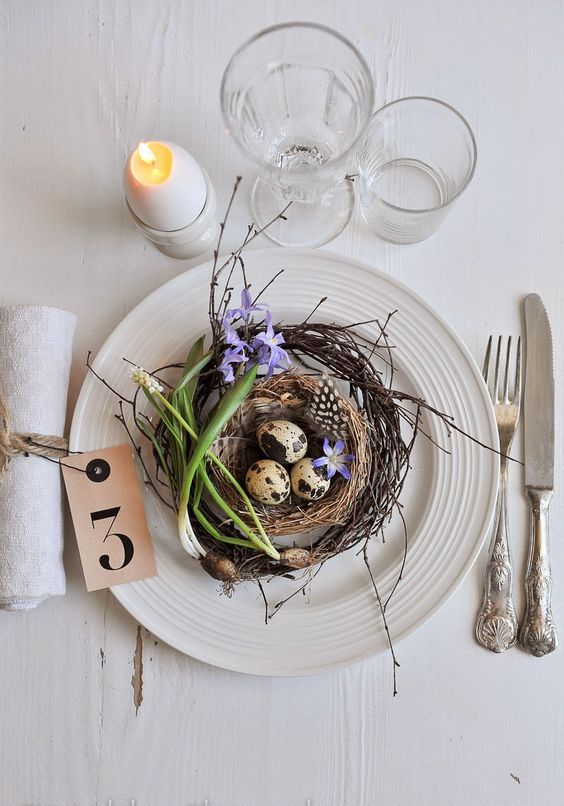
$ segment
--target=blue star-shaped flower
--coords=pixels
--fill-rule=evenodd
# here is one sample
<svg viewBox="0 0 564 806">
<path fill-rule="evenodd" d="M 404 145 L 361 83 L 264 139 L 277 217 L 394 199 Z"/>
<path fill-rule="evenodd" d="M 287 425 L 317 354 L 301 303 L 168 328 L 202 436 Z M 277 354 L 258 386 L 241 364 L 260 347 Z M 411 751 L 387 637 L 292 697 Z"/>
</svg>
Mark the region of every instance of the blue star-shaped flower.
<svg viewBox="0 0 564 806">
<path fill-rule="evenodd" d="M 326 437 L 323 444 L 325 456 L 315 459 L 312 463 L 313 467 L 327 466 L 327 478 L 332 478 L 337 472 L 348 480 L 351 476 L 347 463 L 352 462 L 356 457 L 352 454 L 344 454 L 345 444 L 343 440 L 337 440 L 333 446 Z"/>
</svg>

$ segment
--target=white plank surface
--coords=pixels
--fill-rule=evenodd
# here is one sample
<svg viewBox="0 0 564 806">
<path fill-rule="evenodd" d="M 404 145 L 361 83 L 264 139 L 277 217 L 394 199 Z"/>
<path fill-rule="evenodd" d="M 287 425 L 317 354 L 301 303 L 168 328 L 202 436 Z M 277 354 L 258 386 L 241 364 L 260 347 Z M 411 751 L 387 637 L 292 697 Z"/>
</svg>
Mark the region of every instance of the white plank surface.
<svg viewBox="0 0 564 806">
<path fill-rule="evenodd" d="M 287 1 L 183 0 L 5 0 L 0 6 L 2 113 L 0 117 L 0 302 L 54 304 L 79 314 L 71 395 L 73 402 L 83 377 L 87 349 L 96 350 L 123 315 L 155 287 L 187 267 L 156 252 L 133 228 L 123 207 L 120 175 L 127 152 L 139 139 L 167 138 L 187 146 L 212 175 L 221 200 L 226 201 L 235 173 L 243 171 L 248 188 L 252 175 L 223 131 L 218 104 L 219 82 L 228 56 L 243 39 L 268 23 L 306 18 L 335 26 L 358 45 L 375 71 L 378 103 L 407 94 L 431 94 L 455 104 L 472 122 L 480 148 L 476 181 L 436 237 L 420 245 L 403 248 L 383 244 L 363 230 L 357 219 L 330 248 L 388 270 L 419 292 L 455 326 L 477 356 L 481 355 L 488 332 L 518 332 L 521 295 L 535 289 L 546 299 L 556 339 L 557 410 L 562 412 L 564 161 L 561 157 L 564 128 L 564 6 L 557 0 L 413 0 Z M 182 656 L 141 629 L 143 674 L 142 701 L 132 682 L 139 627 L 107 592 L 85 594 L 73 539 L 67 539 L 68 594 L 26 614 L 0 614 L 0 806 L 130 806 L 178 805 L 247 806 L 408 806 L 561 805 L 564 795 L 564 650 L 538 661 L 517 650 L 495 658 L 471 640 L 481 574 L 476 568 L 441 612 L 398 648 L 400 694 L 392 701 L 390 659 L 385 655 L 344 671 L 311 679 L 265 680 L 223 672 Z M 564 635 L 564 544 L 561 538 L 564 498 L 557 494 L 552 506 L 555 611 Z M 513 472 L 511 514 L 517 565 L 523 571 L 526 515 L 517 472 Z M 241 197 L 225 245 L 234 247 L 249 216 Z M 558 420 L 557 486 L 562 489 L 562 424 Z"/>
</svg>

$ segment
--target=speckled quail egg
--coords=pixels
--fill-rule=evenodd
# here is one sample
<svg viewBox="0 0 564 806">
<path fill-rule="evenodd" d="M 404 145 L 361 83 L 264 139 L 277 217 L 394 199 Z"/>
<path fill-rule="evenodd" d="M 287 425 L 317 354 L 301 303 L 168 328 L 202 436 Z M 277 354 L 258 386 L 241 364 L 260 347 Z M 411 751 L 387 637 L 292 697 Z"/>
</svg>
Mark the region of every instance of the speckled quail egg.
<svg viewBox="0 0 564 806">
<path fill-rule="evenodd" d="M 248 468 L 245 479 L 247 489 L 251 496 L 261 503 L 267 505 L 273 505 L 281 503 L 288 497 L 290 490 L 290 480 L 287 470 L 280 464 L 270 459 L 262 459 L 255 462 Z"/>
<path fill-rule="evenodd" d="M 262 451 L 267 457 L 283 464 L 294 464 L 306 455 L 307 447 L 307 438 L 303 430 L 296 424 L 287 420 L 277 419 L 260 424 L 256 432 L 257 440 Z"/>
<path fill-rule="evenodd" d="M 305 457 L 296 463 L 291 470 L 291 486 L 293 491 L 296 496 L 304 500 L 311 501 L 316 501 L 323 497 L 329 489 L 330 485 L 330 481 L 327 477 L 326 472 L 324 467 L 313 467 L 313 458 Z"/>
</svg>

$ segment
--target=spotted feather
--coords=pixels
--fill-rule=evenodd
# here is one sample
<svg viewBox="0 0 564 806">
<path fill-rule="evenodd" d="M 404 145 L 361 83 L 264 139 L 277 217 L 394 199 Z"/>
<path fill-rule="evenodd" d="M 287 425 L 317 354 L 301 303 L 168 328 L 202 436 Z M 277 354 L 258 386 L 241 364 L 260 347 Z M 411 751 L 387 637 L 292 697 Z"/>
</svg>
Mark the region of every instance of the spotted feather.
<svg viewBox="0 0 564 806">
<path fill-rule="evenodd" d="M 343 414 L 341 395 L 332 379 L 328 374 L 324 373 L 321 378 L 318 388 L 313 394 L 308 407 L 309 416 L 316 426 L 319 433 L 324 436 L 330 436 L 336 438 L 346 438 L 348 430 L 347 421 Z"/>
</svg>

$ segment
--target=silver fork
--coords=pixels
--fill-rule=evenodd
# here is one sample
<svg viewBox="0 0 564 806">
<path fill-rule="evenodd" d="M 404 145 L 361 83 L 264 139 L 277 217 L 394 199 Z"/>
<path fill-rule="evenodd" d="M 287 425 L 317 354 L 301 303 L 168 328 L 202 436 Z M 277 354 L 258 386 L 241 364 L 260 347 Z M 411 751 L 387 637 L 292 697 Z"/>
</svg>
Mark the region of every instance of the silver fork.
<svg viewBox="0 0 564 806">
<path fill-rule="evenodd" d="M 500 442 L 500 479 L 490 549 L 490 554 L 486 570 L 483 602 L 476 622 L 476 638 L 483 646 L 494 652 L 499 653 L 515 645 L 518 634 L 518 626 L 513 597 L 514 571 L 510 551 L 507 512 L 507 479 L 508 473 L 507 460 L 519 420 L 521 401 L 521 338 L 517 343 L 514 381 L 511 399 L 510 394 L 509 374 L 512 338 L 508 337 L 503 375 L 503 387 L 500 391 L 500 370 L 502 351 L 502 336 L 498 340 L 493 381 L 491 382 L 490 362 L 492 349 L 492 335 L 488 341 L 484 363 L 483 376 L 491 394 Z"/>
</svg>

